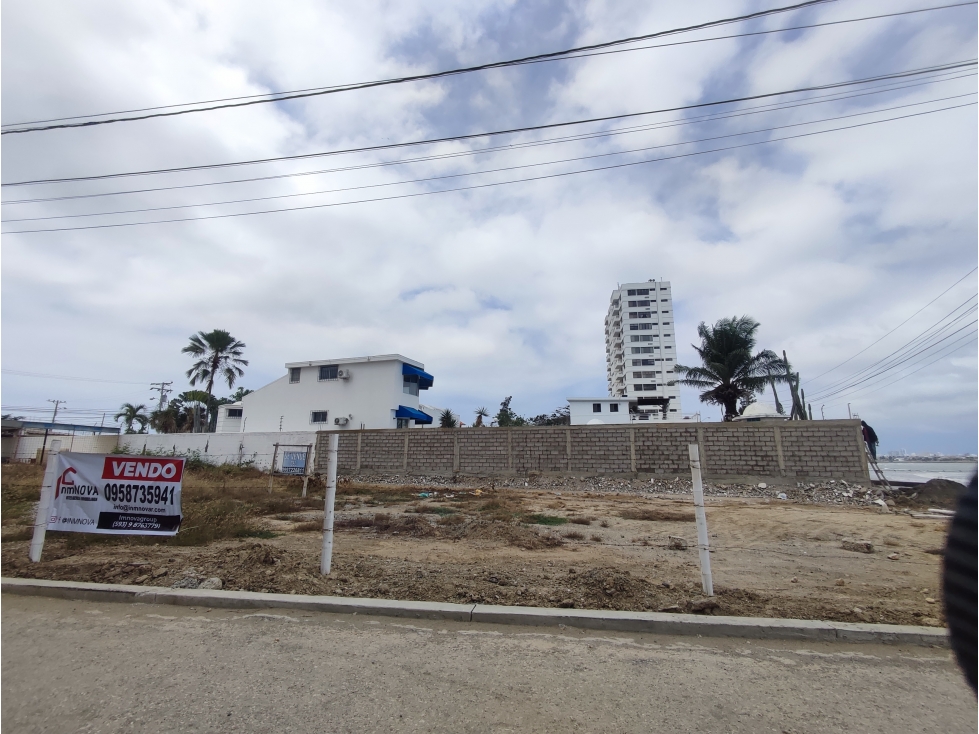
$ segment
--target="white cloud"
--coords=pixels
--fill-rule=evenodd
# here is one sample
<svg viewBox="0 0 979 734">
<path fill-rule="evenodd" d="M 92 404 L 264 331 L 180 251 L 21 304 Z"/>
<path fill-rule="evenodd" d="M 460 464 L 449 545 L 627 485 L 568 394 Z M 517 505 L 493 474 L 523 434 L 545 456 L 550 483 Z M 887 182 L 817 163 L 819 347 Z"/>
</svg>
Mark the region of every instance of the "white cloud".
<svg viewBox="0 0 979 734">
<path fill-rule="evenodd" d="M 248 387 L 279 377 L 286 361 L 397 351 L 422 360 L 437 377 L 431 400 L 462 413 L 514 394 L 514 408 L 527 414 L 552 410 L 568 395 L 605 390 L 603 317 L 616 282 L 665 276 L 675 287 L 680 358 L 691 362 L 696 323 L 747 312 L 762 322 L 760 346 L 786 350 L 806 379 L 830 368 L 886 332 L 975 265 L 976 222 L 975 107 L 885 125 L 622 170 L 387 202 L 192 223 L 3 237 L 3 339 L 5 368 L 123 380 L 181 379 L 187 362 L 178 351 L 197 329 L 226 328 L 248 344 Z M 290 5 L 290 12 L 257 3 L 215 4 L 9 2 L 3 10 L 3 103 L 6 122 L 381 78 L 604 40 L 743 12 L 747 4 L 586 3 L 548 8 L 519 3 Z M 973 56 L 977 35 L 964 10 L 857 24 L 756 41 L 711 43 L 607 56 L 239 110 L 82 130 L 3 137 L 4 181 L 270 157 L 645 109 L 827 81 Z M 260 182 L 4 208 L 4 218 L 57 215 L 300 193 L 618 151 L 859 111 L 873 104 L 904 104 L 975 89 L 970 78 L 892 95 L 731 120 L 496 154 Z M 908 449 L 975 450 L 976 363 L 974 346 L 892 387 L 853 397 L 881 434 L 919 442 Z M 431 147 L 190 174 L 5 190 L 5 198 L 125 189 L 340 167 L 432 153 Z M 107 407 L 152 397 L 141 387 L 58 382 L 6 375 L 2 403 L 42 407 L 47 397 L 68 397 L 70 407 Z M 335 202 L 530 176 L 616 162 L 610 158 L 477 177 L 201 209 L 211 213 Z M 975 277 L 852 364 L 854 371 L 888 352 L 975 291 Z M 882 12 L 877 2 L 809 12 L 805 18 L 835 18 Z M 486 140 L 438 146 L 440 154 L 484 146 Z M 694 392 L 683 391 L 685 413 L 701 409 Z M 826 407 L 828 416 L 846 415 L 846 398 Z"/>
</svg>

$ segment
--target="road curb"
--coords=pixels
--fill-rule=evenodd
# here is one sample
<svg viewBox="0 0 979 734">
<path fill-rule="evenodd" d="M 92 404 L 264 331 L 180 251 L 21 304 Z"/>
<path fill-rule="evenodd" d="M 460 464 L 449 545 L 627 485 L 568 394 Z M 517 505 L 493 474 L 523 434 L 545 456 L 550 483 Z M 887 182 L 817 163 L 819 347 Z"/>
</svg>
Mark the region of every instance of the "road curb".
<svg viewBox="0 0 979 734">
<path fill-rule="evenodd" d="M 814 641 L 819 642 L 868 642 L 940 647 L 948 647 L 947 630 L 932 627 L 836 622 L 828 621 L 635 612 L 464 604 L 214 590 L 181 589 L 3 577 L 0 581 L 0 591 L 5 594 L 44 596 L 62 599 L 130 603 L 163 604 L 233 609 L 281 609 L 422 619 L 435 619 L 492 624 L 567 627 L 666 635 Z"/>
</svg>

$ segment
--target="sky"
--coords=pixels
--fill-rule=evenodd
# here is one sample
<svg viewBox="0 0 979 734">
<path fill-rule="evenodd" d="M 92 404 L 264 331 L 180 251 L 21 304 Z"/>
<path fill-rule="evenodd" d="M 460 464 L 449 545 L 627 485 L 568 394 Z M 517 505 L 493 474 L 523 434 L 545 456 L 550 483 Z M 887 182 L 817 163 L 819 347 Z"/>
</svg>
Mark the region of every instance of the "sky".
<svg viewBox="0 0 979 734">
<path fill-rule="evenodd" d="M 784 350 L 801 378 L 816 419 L 859 415 L 875 427 L 883 451 L 974 453 L 977 447 L 977 151 L 975 67 L 896 83 L 805 93 L 503 136 L 190 172 L 23 186 L 16 182 L 276 158 L 673 108 L 840 82 L 976 59 L 976 5 L 783 32 L 769 31 L 942 5 L 940 0 L 838 0 L 807 9 L 622 47 L 624 51 L 268 104 L 126 123 L 2 136 L 2 412 L 41 417 L 63 399 L 61 418 L 108 423 L 122 402 L 153 404 L 152 382 L 173 381 L 177 392 L 187 389 L 185 346 L 191 334 L 221 327 L 245 343 L 249 366 L 239 384 L 254 390 L 284 375 L 286 362 L 396 353 L 423 362 L 436 381 L 423 403 L 450 408 L 468 422 L 477 406 L 494 410 L 506 396 L 523 416 L 553 411 L 569 397 L 607 394 L 603 321 L 616 283 L 667 279 L 674 293 L 678 362 L 694 366 L 698 323 L 747 314 L 759 322 L 758 349 Z M 774 2 L 358 2 L 64 2 L 7 0 L 2 8 L 2 122 L 8 124 L 423 74 L 652 33 L 790 4 Z M 681 412 L 719 421 L 721 412 L 684 386 Z M 206 220 L 199 217 L 293 207 L 317 208 Z M 173 218 L 193 220 L 107 228 L 69 229 Z M 180 206 L 153 212 L 103 213 Z"/>
</svg>

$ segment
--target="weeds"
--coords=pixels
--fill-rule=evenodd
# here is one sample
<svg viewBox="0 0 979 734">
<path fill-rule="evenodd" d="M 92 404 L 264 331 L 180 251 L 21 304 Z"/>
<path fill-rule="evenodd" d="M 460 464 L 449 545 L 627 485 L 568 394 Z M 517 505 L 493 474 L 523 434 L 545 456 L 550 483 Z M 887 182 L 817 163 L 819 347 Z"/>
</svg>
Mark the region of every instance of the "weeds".
<svg viewBox="0 0 979 734">
<path fill-rule="evenodd" d="M 576 517 L 569 518 L 569 521 L 574 524 L 583 525 L 587 526 L 593 522 L 595 518 L 589 517 L 583 517 L 580 516 Z"/>
<path fill-rule="evenodd" d="M 543 514 L 534 514 L 527 516 L 525 521 L 532 524 L 536 524 L 548 526 L 556 526 L 566 524 L 569 520 L 563 517 Z"/>
<path fill-rule="evenodd" d="M 575 530 L 564 532 L 563 536 L 565 539 L 574 540 L 584 540 L 585 536 L 582 532 Z"/>
<path fill-rule="evenodd" d="M 622 518 L 626 519 L 646 521 L 693 521 L 695 518 L 693 512 L 688 510 L 662 509 L 663 508 L 652 509 L 630 510 L 625 510 L 619 513 Z"/>
<path fill-rule="evenodd" d="M 590 536 L 590 541 L 601 543 L 603 540 L 602 536 L 597 534 L 594 534 Z"/>
</svg>

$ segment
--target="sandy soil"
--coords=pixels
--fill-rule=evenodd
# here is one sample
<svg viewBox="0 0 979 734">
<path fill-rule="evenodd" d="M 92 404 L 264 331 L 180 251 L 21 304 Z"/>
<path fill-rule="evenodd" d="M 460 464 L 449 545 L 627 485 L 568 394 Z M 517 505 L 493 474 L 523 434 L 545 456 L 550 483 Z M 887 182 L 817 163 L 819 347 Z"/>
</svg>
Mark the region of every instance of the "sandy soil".
<svg viewBox="0 0 979 734">
<path fill-rule="evenodd" d="M 322 522 L 322 512 L 307 510 L 262 518 L 263 526 L 275 537 L 222 540 L 203 547 L 148 545 L 126 541 L 69 548 L 63 537 L 48 541 L 41 564 L 29 564 L 26 540 L 3 543 L 3 575 L 168 586 L 218 576 L 228 589 L 454 602 L 687 612 L 930 625 L 943 625 L 939 586 L 946 523 L 870 507 L 837 506 L 767 498 L 709 497 L 707 510 L 717 607 L 703 603 L 691 497 L 683 494 L 645 495 L 502 488 L 440 490 L 347 485 L 338 499 L 338 525 L 332 576 L 324 580 L 318 573 L 321 534 L 309 531 Z M 853 552 L 840 547 L 845 537 L 872 541 L 874 553 Z M 683 537 L 691 545 L 685 550 L 668 549 L 669 536 Z M 547 526 L 532 521 L 559 522 L 566 524 Z"/>
</svg>

